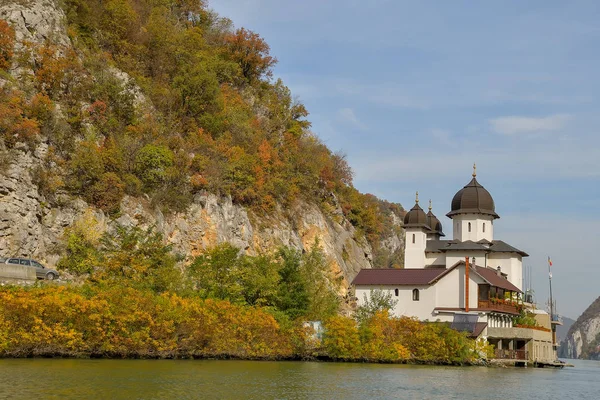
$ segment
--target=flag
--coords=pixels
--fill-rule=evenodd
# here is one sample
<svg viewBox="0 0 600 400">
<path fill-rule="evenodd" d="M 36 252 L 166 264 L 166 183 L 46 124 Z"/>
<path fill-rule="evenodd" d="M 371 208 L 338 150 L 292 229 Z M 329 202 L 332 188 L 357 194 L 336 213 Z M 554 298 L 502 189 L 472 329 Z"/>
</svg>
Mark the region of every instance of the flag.
<svg viewBox="0 0 600 400">
<path fill-rule="evenodd" d="M 549 256 L 548 259 L 548 264 L 551 268 L 552 264 L 553 266 L 551 258 Z"/>
</svg>

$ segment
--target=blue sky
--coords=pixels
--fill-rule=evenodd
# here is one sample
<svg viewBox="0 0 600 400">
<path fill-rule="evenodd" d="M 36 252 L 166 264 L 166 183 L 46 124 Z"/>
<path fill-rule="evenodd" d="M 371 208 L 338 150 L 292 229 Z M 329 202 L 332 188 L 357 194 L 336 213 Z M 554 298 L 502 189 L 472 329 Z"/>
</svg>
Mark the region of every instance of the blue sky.
<svg viewBox="0 0 600 400">
<path fill-rule="evenodd" d="M 523 263 L 531 266 L 537 301 L 544 304 L 548 296 L 546 255 L 553 257 L 553 288 L 560 312 L 575 319 L 600 293 L 600 269 L 596 247 L 600 230 L 600 96 L 600 1 L 521 1 L 483 2 L 463 1 L 411 2 L 380 0 L 369 1 L 213 0 L 209 4 L 216 12 L 233 20 L 236 26 L 250 28 L 265 38 L 279 62 L 274 71 L 309 110 L 314 132 L 333 150 L 345 152 L 355 172 L 355 187 L 410 208 L 414 202 L 414 191 L 419 190 L 421 199 L 433 199 L 434 211 L 449 232 L 451 225 L 446 217 L 453 194 L 469 181 L 473 162 L 477 163 L 478 179 L 492 194 L 501 218 L 495 225 L 495 236 L 531 254 Z"/>
</svg>

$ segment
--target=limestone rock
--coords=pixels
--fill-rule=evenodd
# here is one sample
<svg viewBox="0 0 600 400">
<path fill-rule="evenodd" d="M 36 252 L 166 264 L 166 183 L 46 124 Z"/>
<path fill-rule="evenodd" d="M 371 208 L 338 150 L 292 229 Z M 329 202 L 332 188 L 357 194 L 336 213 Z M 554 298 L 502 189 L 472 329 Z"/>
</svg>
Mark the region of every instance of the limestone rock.
<svg viewBox="0 0 600 400">
<path fill-rule="evenodd" d="M 584 312 L 571 327 L 566 338 L 561 344 L 559 351 L 559 356 L 569 358 L 600 359 L 600 296 Z"/>
<path fill-rule="evenodd" d="M 11 2 L 1 2 L 5 4 L 0 4 L 0 18 L 7 20 L 15 30 L 15 34 L 17 45 L 26 41 L 37 43 L 43 43 L 50 38 L 55 43 L 67 47 L 70 43 L 66 29 L 66 17 L 64 13 L 55 3 L 56 0 L 23 0 Z"/>
</svg>

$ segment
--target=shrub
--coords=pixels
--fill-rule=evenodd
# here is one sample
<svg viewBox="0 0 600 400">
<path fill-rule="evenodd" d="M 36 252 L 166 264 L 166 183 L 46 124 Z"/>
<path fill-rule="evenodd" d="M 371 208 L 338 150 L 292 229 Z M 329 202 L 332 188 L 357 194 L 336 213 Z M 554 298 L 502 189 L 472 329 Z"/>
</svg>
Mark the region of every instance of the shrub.
<svg viewBox="0 0 600 400">
<path fill-rule="evenodd" d="M 167 147 L 158 145 L 149 144 L 143 147 L 136 156 L 135 163 L 135 167 L 136 174 L 144 184 L 146 188 L 151 189 L 155 188 L 166 180 L 168 169 L 173 165 L 174 159 L 174 155 Z"/>
<path fill-rule="evenodd" d="M 357 359 L 361 357 L 361 344 L 359 336 L 357 324 L 353 319 L 341 316 L 336 316 L 327 320 L 324 324 L 324 328 L 323 347 L 329 357 L 336 359 L 349 360 Z"/>
<path fill-rule="evenodd" d="M 14 53 L 15 32 L 13 28 L 4 20 L 0 19 L 0 70 L 6 70 L 10 67 L 10 63 Z"/>
</svg>

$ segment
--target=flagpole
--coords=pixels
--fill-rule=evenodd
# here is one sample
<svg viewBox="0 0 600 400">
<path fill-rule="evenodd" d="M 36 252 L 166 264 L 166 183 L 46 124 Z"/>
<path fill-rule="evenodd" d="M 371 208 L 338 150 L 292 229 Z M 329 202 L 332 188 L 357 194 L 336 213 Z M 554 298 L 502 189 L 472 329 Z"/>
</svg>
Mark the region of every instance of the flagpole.
<svg viewBox="0 0 600 400">
<path fill-rule="evenodd" d="M 551 261 L 550 257 L 548 257 L 548 261 L 549 279 L 549 285 L 550 293 L 549 291 L 550 297 L 550 312 L 551 322 L 553 319 L 553 305 L 552 286 L 552 280 L 551 265 Z"/>
</svg>

